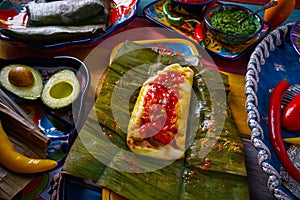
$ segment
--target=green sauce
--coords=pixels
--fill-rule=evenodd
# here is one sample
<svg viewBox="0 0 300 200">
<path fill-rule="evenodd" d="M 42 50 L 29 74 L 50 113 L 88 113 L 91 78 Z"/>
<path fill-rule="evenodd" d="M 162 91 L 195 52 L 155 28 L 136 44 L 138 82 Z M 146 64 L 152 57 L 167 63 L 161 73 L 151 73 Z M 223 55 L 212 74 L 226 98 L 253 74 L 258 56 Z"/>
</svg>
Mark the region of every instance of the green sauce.
<svg viewBox="0 0 300 200">
<path fill-rule="evenodd" d="M 212 15 L 210 19 L 210 23 L 217 29 L 229 34 L 232 34 L 245 35 L 253 33 L 257 30 L 259 26 L 259 22 L 255 16 L 251 16 L 242 23 L 240 25 L 237 21 L 247 15 L 245 13 L 241 11 L 237 11 L 223 10 L 224 11 L 216 12 Z"/>
</svg>

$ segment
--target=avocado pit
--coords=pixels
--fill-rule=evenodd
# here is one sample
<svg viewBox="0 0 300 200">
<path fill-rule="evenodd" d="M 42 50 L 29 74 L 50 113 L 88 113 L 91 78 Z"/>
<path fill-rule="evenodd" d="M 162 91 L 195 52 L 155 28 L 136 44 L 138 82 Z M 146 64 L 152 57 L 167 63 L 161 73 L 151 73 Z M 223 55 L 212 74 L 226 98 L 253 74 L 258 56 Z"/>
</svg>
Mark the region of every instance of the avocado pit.
<svg viewBox="0 0 300 200">
<path fill-rule="evenodd" d="M 32 72 L 25 66 L 17 66 L 9 71 L 8 75 L 8 79 L 10 83 L 14 85 L 19 87 L 23 87 L 30 86 L 34 81 L 34 77 Z"/>
</svg>

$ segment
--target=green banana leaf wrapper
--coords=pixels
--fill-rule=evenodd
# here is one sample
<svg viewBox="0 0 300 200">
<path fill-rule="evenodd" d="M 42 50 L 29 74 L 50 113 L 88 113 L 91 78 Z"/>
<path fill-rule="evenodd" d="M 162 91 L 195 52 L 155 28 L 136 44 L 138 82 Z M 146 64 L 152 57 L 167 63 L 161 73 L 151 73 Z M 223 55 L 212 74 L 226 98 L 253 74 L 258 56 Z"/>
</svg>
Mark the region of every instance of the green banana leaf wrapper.
<svg viewBox="0 0 300 200">
<path fill-rule="evenodd" d="M 101 91 L 92 110 L 89 114 L 86 122 L 75 141 L 70 151 L 63 168 L 63 174 L 93 181 L 97 185 L 105 187 L 129 199 L 143 200 L 176 199 L 180 200 L 193 199 L 249 199 L 248 188 L 242 143 L 236 126 L 227 103 L 228 83 L 227 77 L 214 69 L 202 67 L 201 58 L 194 56 L 182 56 L 162 55 L 149 49 L 127 41 L 120 50 L 107 70 L 102 82 Z M 126 144 L 126 132 L 129 118 L 143 82 L 163 67 L 176 62 L 183 66 L 190 66 L 195 72 L 191 102 L 188 121 L 185 158 L 172 161 L 161 160 L 131 153 Z"/>
<path fill-rule="evenodd" d="M 20 41 L 29 43 L 34 44 L 53 44 L 61 42 L 71 41 L 78 40 L 83 40 L 91 38 L 100 35 L 104 34 L 106 29 L 106 25 L 93 25 L 71 26 L 61 26 L 27 27 L 21 27 L 9 28 L 5 29 L 5 28 L 0 29 L 0 33 L 10 38 L 15 41 Z"/>
<path fill-rule="evenodd" d="M 109 12 L 109 0 L 61 0 L 55 1 L 39 1 L 31 2 L 27 5 L 26 10 L 28 17 L 26 25 L 21 27 L 0 28 L 0 34 L 9 38 L 14 41 L 20 41 L 31 44 L 54 44 L 64 42 L 86 40 L 104 34 L 106 31 L 108 26 Z"/>
<path fill-rule="evenodd" d="M 102 24 L 106 24 L 108 20 L 109 12 L 109 0 L 65 0 L 63 1 L 55 1 L 42 3 L 38 3 L 30 2 L 26 8 L 28 15 L 28 22 L 27 26 L 74 26 L 83 25 Z"/>
</svg>

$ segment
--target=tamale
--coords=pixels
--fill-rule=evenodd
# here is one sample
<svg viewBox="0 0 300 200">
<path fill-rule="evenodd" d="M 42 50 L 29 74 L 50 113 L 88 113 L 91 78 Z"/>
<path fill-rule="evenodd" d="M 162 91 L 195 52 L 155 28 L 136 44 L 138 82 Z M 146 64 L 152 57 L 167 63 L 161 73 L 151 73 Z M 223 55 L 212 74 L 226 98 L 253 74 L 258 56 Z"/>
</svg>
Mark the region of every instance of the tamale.
<svg viewBox="0 0 300 200">
<path fill-rule="evenodd" d="M 66 1 L 55 1 L 44 3 L 29 3 L 27 7 L 26 7 L 28 15 L 28 22 L 27 26 L 48 26 L 52 25 L 65 26 L 85 25 L 98 24 L 104 24 L 108 21 L 109 8 L 109 4 L 107 0 L 68 0 Z"/>
<path fill-rule="evenodd" d="M 0 33 L 1 33 L 9 37 L 13 40 L 18 41 L 22 41 L 26 43 L 37 43 L 52 44 L 58 42 L 66 41 L 81 40 L 87 39 L 104 33 L 106 28 L 105 25 L 83 25 L 81 26 L 56 26 L 36 27 L 16 28 L 0 29 Z"/>
<path fill-rule="evenodd" d="M 93 108 L 89 114 L 85 124 L 75 141 L 69 153 L 63 168 L 63 174 L 69 175 L 84 179 L 92 180 L 95 184 L 109 189 L 128 199 L 159 200 L 176 199 L 180 200 L 199 199 L 249 199 L 246 171 L 244 162 L 243 147 L 239 134 L 231 115 L 227 103 L 219 101 L 220 94 L 228 89 L 227 76 L 222 77 L 220 85 L 215 75 L 219 73 L 213 69 L 202 68 L 190 62 L 192 57 L 160 55 L 146 48 L 136 48 L 129 43 L 124 43 L 125 53 L 118 56 L 107 69 L 105 77 L 101 77 L 100 92 Z M 132 111 L 141 85 L 153 72 L 163 65 L 167 65 L 182 59 L 181 65 L 192 67 L 195 73 L 193 88 L 194 94 L 191 103 L 187 140 L 190 144 L 186 152 L 186 158 L 167 163 L 161 160 L 148 158 L 131 154 L 126 145 L 126 135 L 128 114 Z M 209 153 L 203 158 L 198 157 L 202 141 L 207 138 L 216 140 L 215 144 Z M 225 109 L 225 113 L 212 109 L 212 101 L 219 102 L 218 106 Z M 214 120 L 219 121 L 220 114 L 226 119 L 224 129 L 222 123 L 216 124 Z M 207 130 L 206 125 L 212 125 L 214 121 L 213 129 Z M 212 84 L 213 90 L 208 90 L 208 84 Z M 220 131 L 220 136 L 215 134 Z M 212 100 L 210 95 L 214 96 Z"/>
</svg>

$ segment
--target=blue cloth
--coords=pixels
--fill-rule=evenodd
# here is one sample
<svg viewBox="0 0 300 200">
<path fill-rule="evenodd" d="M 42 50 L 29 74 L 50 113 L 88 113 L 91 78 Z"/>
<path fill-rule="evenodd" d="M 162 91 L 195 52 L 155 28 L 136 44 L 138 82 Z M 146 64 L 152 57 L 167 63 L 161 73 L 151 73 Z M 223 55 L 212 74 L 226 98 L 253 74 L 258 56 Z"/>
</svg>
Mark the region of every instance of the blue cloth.
<svg viewBox="0 0 300 200">
<path fill-rule="evenodd" d="M 279 172 L 281 166 L 273 147 L 270 142 L 269 130 L 267 122 L 269 101 L 272 89 L 282 80 L 287 80 L 292 85 L 299 84 L 300 69 L 299 57 L 289 40 L 289 31 L 285 32 L 286 27 L 291 28 L 291 24 L 281 28 L 271 33 L 269 38 L 274 38 L 271 40 L 266 37 L 260 45 L 258 45 L 252 57 L 257 59 L 250 60 L 250 65 L 253 65 L 259 74 L 257 79 L 258 87 L 256 94 L 258 103 L 256 107 L 261 119 L 259 123 L 263 131 L 260 140 L 269 148 L 271 155 L 271 160 L 266 162 L 270 164 Z M 294 132 L 289 132 L 283 129 L 282 132 L 283 137 L 288 138 L 296 137 L 300 131 Z M 283 190 L 287 193 L 292 196 L 289 191 L 280 184 L 279 188 Z M 246 80 L 251 80 L 248 76 Z M 253 86 L 253 91 L 255 91 L 255 86 Z M 287 99 L 292 99 L 290 98 L 284 97 Z"/>
</svg>

